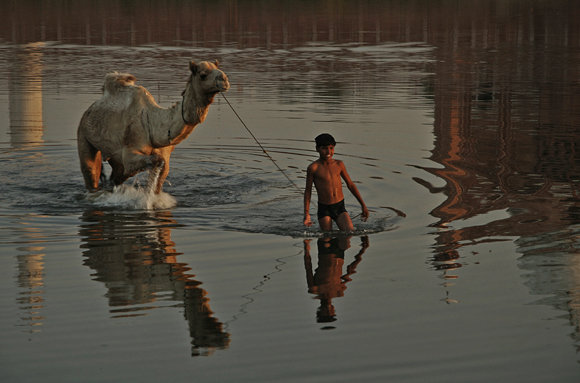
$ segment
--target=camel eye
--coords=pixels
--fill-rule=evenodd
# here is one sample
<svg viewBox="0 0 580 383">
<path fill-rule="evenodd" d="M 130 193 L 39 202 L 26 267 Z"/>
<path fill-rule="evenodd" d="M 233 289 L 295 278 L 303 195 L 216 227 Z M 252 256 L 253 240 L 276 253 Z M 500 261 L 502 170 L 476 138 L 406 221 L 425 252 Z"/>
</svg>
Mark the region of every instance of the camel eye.
<svg viewBox="0 0 580 383">
<path fill-rule="evenodd" d="M 200 78 L 203 82 L 206 78 L 208 76 L 205 74 L 200 74 Z"/>
</svg>

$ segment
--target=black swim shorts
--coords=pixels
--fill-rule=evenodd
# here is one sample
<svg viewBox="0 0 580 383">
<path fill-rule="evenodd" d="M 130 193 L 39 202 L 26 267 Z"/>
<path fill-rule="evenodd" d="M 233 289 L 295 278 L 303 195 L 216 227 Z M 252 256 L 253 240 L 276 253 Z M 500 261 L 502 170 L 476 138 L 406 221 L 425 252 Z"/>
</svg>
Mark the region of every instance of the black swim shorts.
<svg viewBox="0 0 580 383">
<path fill-rule="evenodd" d="M 323 204 L 318 201 L 318 211 L 317 213 L 318 219 L 324 218 L 324 217 L 328 216 L 335 221 L 339 215 L 346 211 L 344 200 L 334 204 Z"/>
<path fill-rule="evenodd" d="M 336 258 L 340 258 L 344 259 L 345 255 L 345 250 L 340 247 L 339 238 L 320 238 L 317 242 L 318 253 L 319 257 L 326 255 L 332 255 Z"/>
</svg>

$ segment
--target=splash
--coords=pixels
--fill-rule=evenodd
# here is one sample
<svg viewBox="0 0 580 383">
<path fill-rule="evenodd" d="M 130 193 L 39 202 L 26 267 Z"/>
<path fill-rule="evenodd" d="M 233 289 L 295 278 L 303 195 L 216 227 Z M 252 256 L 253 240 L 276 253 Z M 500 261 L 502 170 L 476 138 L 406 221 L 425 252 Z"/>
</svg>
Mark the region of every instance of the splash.
<svg viewBox="0 0 580 383">
<path fill-rule="evenodd" d="M 118 208 L 129 210 L 148 210 L 167 209 L 176 206 L 177 202 L 174 197 L 164 192 L 155 195 L 154 188 L 160 173 L 160 169 L 150 171 L 146 187 L 141 186 L 137 180 L 131 185 L 124 184 L 114 187 L 112 191 L 108 191 L 104 190 L 88 195 L 87 199 L 101 207 Z"/>
</svg>

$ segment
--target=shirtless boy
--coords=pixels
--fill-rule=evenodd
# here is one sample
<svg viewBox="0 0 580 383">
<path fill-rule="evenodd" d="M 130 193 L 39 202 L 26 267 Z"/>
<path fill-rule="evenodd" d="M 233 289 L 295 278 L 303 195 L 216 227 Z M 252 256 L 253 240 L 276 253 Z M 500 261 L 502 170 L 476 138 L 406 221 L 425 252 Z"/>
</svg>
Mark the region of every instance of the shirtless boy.
<svg viewBox="0 0 580 383">
<path fill-rule="evenodd" d="M 333 137 L 329 134 L 325 133 L 316 137 L 316 150 L 319 154 L 320 158 L 308 166 L 307 170 L 306 187 L 304 195 L 304 225 L 309 226 L 313 225 L 309 212 L 312 192 L 312 186 L 314 183 L 318 196 L 318 210 L 317 215 L 320 229 L 324 231 L 328 231 L 332 230 L 332 223 L 334 220 L 340 230 L 353 230 L 354 228 L 351 220 L 345 208 L 341 177 L 345 182 L 347 187 L 361 205 L 362 211 L 362 219 L 365 220 L 369 217 L 369 212 L 356 186 L 350 178 L 342 161 L 333 159 L 334 150 L 336 143 Z"/>
</svg>

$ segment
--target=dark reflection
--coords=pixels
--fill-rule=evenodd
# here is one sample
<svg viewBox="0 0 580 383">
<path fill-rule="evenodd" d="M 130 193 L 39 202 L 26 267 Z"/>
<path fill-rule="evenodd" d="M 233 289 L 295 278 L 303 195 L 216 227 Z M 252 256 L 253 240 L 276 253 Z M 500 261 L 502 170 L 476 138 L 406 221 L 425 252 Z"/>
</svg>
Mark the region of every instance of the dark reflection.
<svg viewBox="0 0 580 383">
<path fill-rule="evenodd" d="M 347 288 L 346 284 L 351 280 L 351 275 L 355 274 L 357 265 L 361 262 L 363 254 L 369 246 L 368 237 L 361 237 L 361 250 L 354 256 L 354 260 L 346 267 L 346 274 L 343 269 L 345 261 L 345 251 L 351 247 L 351 237 L 318 238 L 317 243 L 318 261 L 317 268 L 313 271 L 311 255 L 311 239 L 304 240 L 304 258 L 308 288 L 308 292 L 315 295 L 316 299 L 320 299 L 320 306 L 317 310 L 316 314 L 318 323 L 329 323 L 337 320 L 335 310 L 331 299 L 344 296 L 344 292 Z M 328 326 L 323 329 L 329 329 L 335 327 Z"/>
<path fill-rule="evenodd" d="M 10 141 L 13 148 L 18 149 L 37 146 L 43 143 L 43 136 L 44 128 L 43 124 L 42 93 L 42 55 L 42 44 L 30 44 L 17 50 L 11 59 L 8 85 L 9 99 L 10 137 Z"/>
<path fill-rule="evenodd" d="M 472 7 L 458 8 L 446 17 L 438 18 L 430 27 L 439 32 L 428 36 L 428 41 L 438 47 L 432 69 L 434 74 L 427 87 L 433 93 L 435 142 L 430 158 L 437 166 L 423 169 L 438 179 L 437 186 L 425 179 L 414 178 L 432 193 L 444 194 L 445 200 L 430 212 L 436 218 L 433 266 L 440 271 L 467 265 L 461 259 L 471 246 L 488 241 L 508 240 L 514 236 L 522 254 L 520 262 L 522 268 L 534 271 L 525 277 L 532 293 L 553 296 L 542 301 L 569 312 L 571 321 L 575 325 L 574 338 L 578 338 L 578 309 L 580 276 L 577 271 L 578 245 L 577 227 L 580 208 L 580 68 L 577 64 L 580 57 L 580 33 L 573 19 L 580 9 L 578 2 L 556 2 L 544 9 L 544 15 L 520 2 L 488 2 Z M 477 11 L 480 18 L 464 17 Z"/>
<path fill-rule="evenodd" d="M 462 246 L 449 237 L 450 241 L 441 241 L 439 246 L 434 246 L 433 256 L 431 259 L 432 268 L 441 272 L 440 276 L 443 280 L 442 284 L 445 290 L 446 296 L 442 299 L 448 303 L 456 303 L 458 302 L 450 298 L 450 293 L 448 287 L 454 285 L 453 280 L 459 277 L 453 273 L 453 270 L 462 267 L 462 263 L 459 261 L 460 255 L 458 249 Z M 443 234 L 453 234 L 448 232 Z"/>
<path fill-rule="evenodd" d="M 580 225 L 569 225 L 567 229 L 521 237 L 516 240 L 517 251 L 523 254 L 520 260 L 519 267 L 526 272 L 524 276 L 525 282 L 533 295 L 543 296 L 536 303 L 550 305 L 567 313 L 573 329 L 572 337 L 575 342 L 577 352 L 580 352 Z"/>
<path fill-rule="evenodd" d="M 214 351 L 227 348 L 230 342 L 230 334 L 223 330 L 223 324 L 214 317 L 209 305 L 206 291 L 200 287 L 202 283 L 194 279 L 187 264 L 178 262 L 174 243 L 171 239 L 171 229 L 178 225 L 169 212 L 154 212 L 126 214 L 98 211 L 91 211 L 83 214 L 80 235 L 83 242 L 81 246 L 85 257 L 84 264 L 94 270 L 93 278 L 105 284 L 111 312 L 115 317 L 122 317 L 144 315 L 146 310 L 167 306 L 164 302 L 178 302 L 175 307 L 183 307 L 192 340 L 192 356 L 211 355 Z"/>
</svg>

